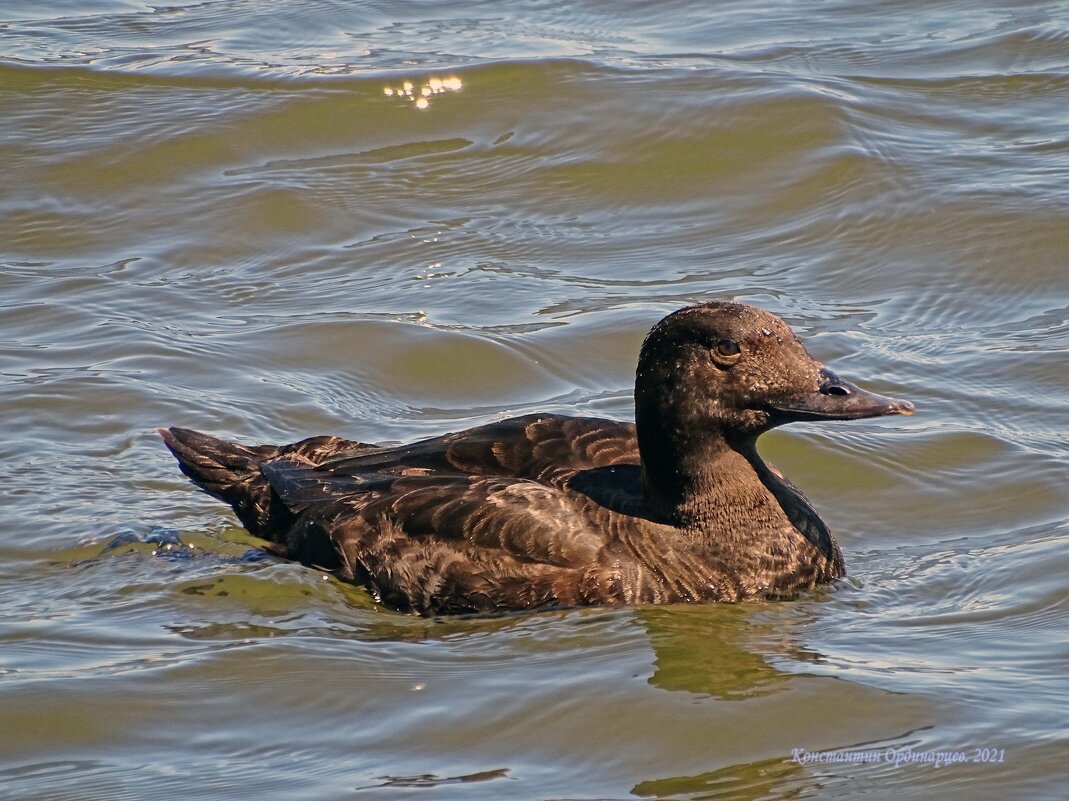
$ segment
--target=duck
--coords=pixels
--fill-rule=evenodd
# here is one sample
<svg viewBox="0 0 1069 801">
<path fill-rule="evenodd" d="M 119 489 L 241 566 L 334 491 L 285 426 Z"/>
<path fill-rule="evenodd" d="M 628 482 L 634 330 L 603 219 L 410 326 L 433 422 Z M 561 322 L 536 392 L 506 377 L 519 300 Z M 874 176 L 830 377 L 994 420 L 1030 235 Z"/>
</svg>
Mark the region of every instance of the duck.
<svg viewBox="0 0 1069 801">
<path fill-rule="evenodd" d="M 407 444 L 384 446 L 332 436 L 317 436 L 286 445 L 245 445 L 179 427 L 157 429 L 182 470 L 200 489 L 231 506 L 245 529 L 266 541 L 269 551 L 363 586 L 385 607 L 426 616 L 493 613 L 602 605 L 614 606 L 791 598 L 844 577 L 845 563 L 840 547 L 805 495 L 757 453 L 756 440 L 769 429 L 797 421 L 836 421 L 913 414 L 914 404 L 863 389 L 841 378 L 811 356 L 790 327 L 772 312 L 738 302 L 714 300 L 676 310 L 654 325 L 641 345 L 636 373 L 634 422 L 557 414 L 527 414 Z"/>
</svg>

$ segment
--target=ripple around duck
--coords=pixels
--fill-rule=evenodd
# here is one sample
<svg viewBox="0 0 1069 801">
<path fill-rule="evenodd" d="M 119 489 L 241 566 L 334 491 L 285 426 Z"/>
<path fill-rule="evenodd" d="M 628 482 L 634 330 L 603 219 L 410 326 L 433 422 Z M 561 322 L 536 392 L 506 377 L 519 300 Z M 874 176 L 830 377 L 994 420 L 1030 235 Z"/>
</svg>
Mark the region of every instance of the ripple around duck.
<svg viewBox="0 0 1069 801">
<path fill-rule="evenodd" d="M 853 632 L 842 632 L 842 637 L 863 636 L 872 648 L 870 660 L 854 649 L 854 667 L 862 671 L 887 669 L 877 654 L 896 652 L 901 656 L 898 668 L 946 674 L 942 682 L 952 682 L 955 670 L 980 671 L 977 682 L 996 684 L 1030 678 L 1052 692 L 1054 677 L 1037 656 L 1050 651 L 1049 624 L 1064 613 L 1065 600 L 1060 577 L 1064 571 L 1065 526 L 1056 523 L 1023 530 L 1006 530 L 996 536 L 975 535 L 962 540 L 950 540 L 920 556 L 914 546 L 858 555 L 859 563 L 873 572 L 860 596 L 842 595 L 842 602 L 865 613 L 843 621 Z M 996 630 L 999 637 L 1015 643 L 1014 649 L 993 662 L 984 657 L 986 639 Z M 956 647 L 939 655 L 911 660 L 906 654 L 919 654 L 929 638 L 953 638 Z"/>
</svg>

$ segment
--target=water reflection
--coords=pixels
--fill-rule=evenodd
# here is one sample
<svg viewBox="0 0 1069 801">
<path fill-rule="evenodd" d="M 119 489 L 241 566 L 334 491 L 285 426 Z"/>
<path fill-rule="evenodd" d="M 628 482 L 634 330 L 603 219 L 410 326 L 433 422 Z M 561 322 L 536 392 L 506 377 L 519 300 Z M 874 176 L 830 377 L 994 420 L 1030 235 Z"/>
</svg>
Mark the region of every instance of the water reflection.
<svg viewBox="0 0 1069 801">
<path fill-rule="evenodd" d="M 684 798 L 700 801 L 716 799 L 731 799 L 735 801 L 746 801 L 750 799 L 787 799 L 806 797 L 806 792 L 819 790 L 828 782 L 828 777 L 815 777 L 800 766 L 782 758 L 773 758 L 729 766 L 697 775 L 658 779 L 640 782 L 633 789 L 631 793 L 642 798 Z"/>
<path fill-rule="evenodd" d="M 482 782 L 508 777 L 508 769 L 495 769 L 465 775 L 449 777 L 441 777 L 431 774 L 401 777 L 383 777 L 382 783 L 366 787 L 355 788 L 358 790 L 390 787 L 417 788 L 439 787 L 452 784 L 467 784 L 477 782 Z"/>
<path fill-rule="evenodd" d="M 655 654 L 654 672 L 649 680 L 652 685 L 671 691 L 683 691 L 722 699 L 739 701 L 779 691 L 793 676 L 776 669 L 764 654 L 772 633 L 779 623 L 761 620 L 760 611 L 746 604 L 712 609 L 701 607 L 643 608 L 635 614 L 647 631 Z"/>
</svg>

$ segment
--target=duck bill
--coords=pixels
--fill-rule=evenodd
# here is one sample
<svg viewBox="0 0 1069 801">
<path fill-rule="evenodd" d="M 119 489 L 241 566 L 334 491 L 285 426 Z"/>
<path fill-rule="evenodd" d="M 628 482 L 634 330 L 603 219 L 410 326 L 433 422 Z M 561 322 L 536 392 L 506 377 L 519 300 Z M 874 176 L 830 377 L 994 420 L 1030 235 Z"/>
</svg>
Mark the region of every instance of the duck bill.
<svg viewBox="0 0 1069 801">
<path fill-rule="evenodd" d="M 770 411 L 776 424 L 798 421 L 851 420 L 900 414 L 913 415 L 915 406 L 908 401 L 892 398 L 864 390 L 849 382 L 840 379 L 826 369 L 822 373 L 823 382 L 817 391 L 788 397 L 770 406 Z"/>
</svg>

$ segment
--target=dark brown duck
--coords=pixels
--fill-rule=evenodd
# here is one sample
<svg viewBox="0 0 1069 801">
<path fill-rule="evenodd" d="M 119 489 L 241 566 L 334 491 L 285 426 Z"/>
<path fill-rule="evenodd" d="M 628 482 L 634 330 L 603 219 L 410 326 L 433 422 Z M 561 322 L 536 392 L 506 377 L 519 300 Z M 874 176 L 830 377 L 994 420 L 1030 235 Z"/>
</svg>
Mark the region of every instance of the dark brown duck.
<svg viewBox="0 0 1069 801">
<path fill-rule="evenodd" d="M 722 601 L 791 595 L 845 575 L 843 557 L 829 530 L 802 493 L 757 454 L 756 438 L 775 426 L 798 420 L 846 420 L 913 412 L 912 404 L 867 392 L 841 379 L 813 359 L 783 320 L 764 310 L 726 301 L 687 307 L 667 316 L 650 331 L 640 352 L 635 389 L 636 423 L 546 414 L 513 418 L 403 446 L 384 447 L 332 437 L 316 437 L 285 446 L 244 446 L 178 427 L 159 431 L 185 474 L 206 492 L 230 504 L 248 531 L 273 542 L 272 551 L 366 586 L 387 606 L 427 614 L 479 612 L 561 606 Z"/>
</svg>

